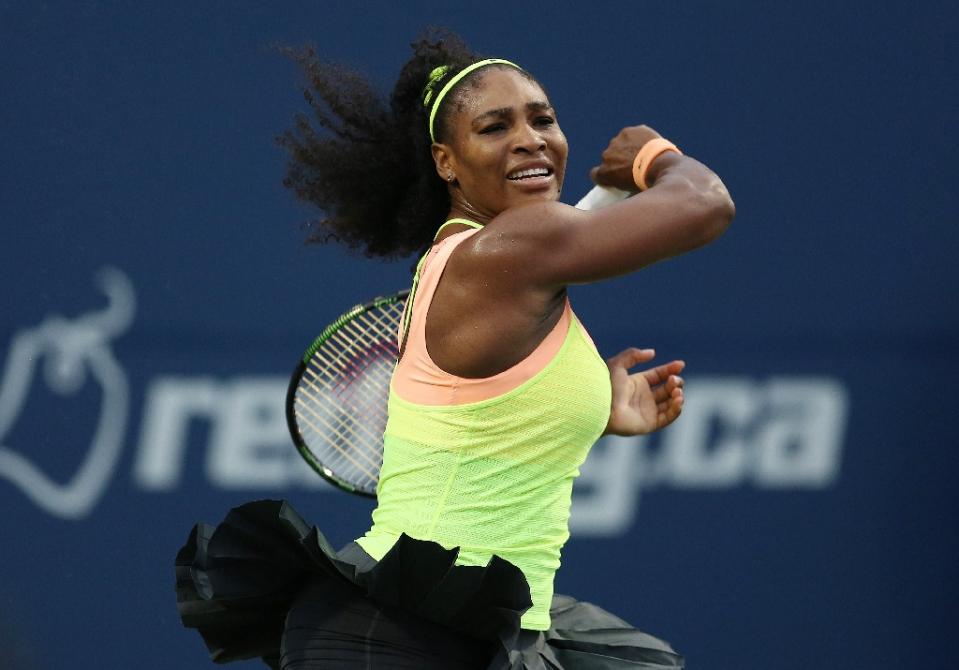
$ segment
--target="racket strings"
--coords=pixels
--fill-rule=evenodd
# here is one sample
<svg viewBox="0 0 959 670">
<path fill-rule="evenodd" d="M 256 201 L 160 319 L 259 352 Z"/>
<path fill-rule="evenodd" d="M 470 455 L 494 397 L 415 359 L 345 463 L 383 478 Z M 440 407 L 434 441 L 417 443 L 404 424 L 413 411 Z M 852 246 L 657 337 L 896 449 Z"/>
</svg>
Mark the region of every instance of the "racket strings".
<svg viewBox="0 0 959 670">
<path fill-rule="evenodd" d="M 326 436 L 334 442 L 334 446 L 339 442 L 350 438 L 355 451 L 373 465 L 372 460 L 367 457 L 364 451 L 357 449 L 367 443 L 375 443 L 382 439 L 382 433 L 377 434 L 367 423 L 356 421 L 358 409 L 355 402 L 351 413 L 324 411 L 326 404 L 321 397 L 312 395 L 304 390 L 303 394 L 312 402 L 304 404 L 304 410 L 321 422 L 333 433 Z M 368 407 L 376 399 L 368 396 L 364 405 Z M 385 414 L 380 421 L 385 426 Z"/>
<path fill-rule="evenodd" d="M 386 358 L 395 359 L 397 351 L 393 331 L 396 322 L 379 316 L 370 319 L 362 314 L 357 316 L 356 320 L 362 321 L 362 328 L 352 321 L 346 323 L 330 336 L 330 341 L 334 341 L 342 345 L 334 357 L 322 356 L 321 352 L 332 353 L 332 347 L 322 348 L 316 352 L 310 361 L 320 374 L 326 373 L 326 377 L 330 379 L 342 378 L 344 384 L 355 377 L 368 365 L 359 365 L 358 362 Z M 384 374 L 375 380 L 377 384 L 388 386 L 392 370 L 384 370 Z"/>
<path fill-rule="evenodd" d="M 301 428 L 304 433 L 312 432 L 317 439 L 307 441 L 308 444 L 312 443 L 311 451 L 326 453 L 327 449 L 318 449 L 317 445 L 321 444 L 330 448 L 341 456 L 340 462 L 347 461 L 366 477 L 375 478 L 375 469 L 380 468 L 380 463 L 369 456 L 367 452 L 356 448 L 359 444 L 368 441 L 368 437 L 358 435 L 354 430 L 355 422 L 348 422 L 339 415 L 321 411 L 325 404 L 316 396 L 310 394 L 301 388 L 297 398 L 295 413 Z M 332 459 L 327 457 L 317 459 L 328 467 L 333 465 Z M 311 402 L 304 401 L 303 396 L 307 397 Z M 318 391 L 322 390 L 308 383 Z M 325 431 L 319 424 L 325 425 Z"/>
<path fill-rule="evenodd" d="M 335 379 L 317 377 L 313 370 L 308 368 L 304 375 L 305 386 L 299 389 L 298 400 L 302 400 L 302 408 L 312 416 L 325 424 L 329 432 L 324 434 L 310 421 L 310 426 L 318 435 L 327 438 L 335 449 L 342 450 L 339 444 L 351 437 L 354 451 L 371 465 L 379 468 L 379 463 L 374 461 L 360 448 L 370 442 L 377 443 L 382 439 L 382 430 L 377 434 L 369 419 L 372 414 L 382 414 L 381 422 L 385 429 L 385 413 L 377 405 L 381 397 L 361 388 L 353 389 L 353 393 L 346 397 L 334 389 Z M 366 400 L 361 405 L 356 400 Z M 361 464 L 355 463 L 357 467 L 362 469 Z M 355 402 L 346 403 L 347 399 Z M 309 421 L 308 416 L 303 419 Z"/>
<path fill-rule="evenodd" d="M 305 367 L 295 395 L 294 414 L 302 429 L 302 437 L 316 464 L 329 474 L 352 485 L 373 492 L 382 462 L 382 436 L 386 426 L 389 386 L 398 353 L 397 332 L 405 307 L 403 299 L 376 305 L 371 309 L 356 314 L 341 324 L 313 354 Z"/>
</svg>

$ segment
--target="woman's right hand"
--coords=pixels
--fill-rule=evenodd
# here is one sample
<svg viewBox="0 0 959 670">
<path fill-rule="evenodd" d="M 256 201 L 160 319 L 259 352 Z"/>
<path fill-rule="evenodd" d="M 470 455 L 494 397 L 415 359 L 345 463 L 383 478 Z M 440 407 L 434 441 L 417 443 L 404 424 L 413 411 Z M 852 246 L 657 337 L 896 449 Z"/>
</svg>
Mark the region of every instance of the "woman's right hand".
<svg viewBox="0 0 959 670">
<path fill-rule="evenodd" d="M 634 160 L 640 149 L 650 140 L 661 137 L 657 131 L 645 125 L 623 128 L 610 142 L 607 148 L 602 154 L 602 163 L 590 170 L 590 177 L 593 182 L 602 186 L 609 186 L 630 192 L 639 191 L 634 181 L 632 168 Z"/>
</svg>

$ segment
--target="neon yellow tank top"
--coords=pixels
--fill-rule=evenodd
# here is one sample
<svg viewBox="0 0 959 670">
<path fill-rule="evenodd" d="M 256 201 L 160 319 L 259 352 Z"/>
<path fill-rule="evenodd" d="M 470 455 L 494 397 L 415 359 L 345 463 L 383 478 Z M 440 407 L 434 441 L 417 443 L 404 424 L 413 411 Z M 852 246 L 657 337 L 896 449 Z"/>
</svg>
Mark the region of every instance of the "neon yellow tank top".
<svg viewBox="0 0 959 670">
<path fill-rule="evenodd" d="M 608 370 L 579 321 L 573 316 L 560 349 L 539 373 L 505 393 L 481 401 L 452 405 L 430 405 L 407 402 L 391 388 L 388 421 L 384 436 L 384 456 L 372 529 L 356 541 L 373 557 L 381 560 L 403 532 L 415 539 L 435 541 L 446 548 L 460 547 L 457 564 L 485 566 L 494 553 L 520 568 L 529 584 L 533 605 L 522 618 L 523 629 L 548 630 L 554 575 L 559 566 L 561 548 L 569 537 L 568 526 L 572 484 L 593 443 L 599 438 L 608 420 L 611 397 Z M 425 314 L 429 304 L 415 306 Z"/>
</svg>

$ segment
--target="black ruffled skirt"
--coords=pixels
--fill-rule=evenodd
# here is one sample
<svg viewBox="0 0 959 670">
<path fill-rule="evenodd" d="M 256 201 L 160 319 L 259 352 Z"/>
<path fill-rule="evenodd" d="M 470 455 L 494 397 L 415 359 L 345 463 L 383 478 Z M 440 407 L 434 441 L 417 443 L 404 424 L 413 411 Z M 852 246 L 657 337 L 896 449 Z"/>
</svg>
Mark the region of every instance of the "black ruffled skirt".
<svg viewBox="0 0 959 670">
<path fill-rule="evenodd" d="M 287 615 L 301 591 L 318 577 L 331 578 L 352 586 L 375 603 L 489 642 L 492 656 L 486 670 L 595 670 L 683 668 L 683 660 L 669 644 L 643 632 L 594 605 L 556 594 L 551 607 L 552 628 L 539 634 L 520 629 L 520 617 L 531 605 L 528 586 L 520 569 L 495 555 L 485 567 L 455 565 L 457 551 L 403 535 L 381 561 L 375 561 L 355 543 L 339 553 L 285 501 L 255 501 L 233 509 L 218 527 L 198 523 L 176 558 L 177 605 L 183 625 L 198 629 L 216 663 L 261 656 L 270 667 L 279 667 L 280 647 Z"/>
</svg>

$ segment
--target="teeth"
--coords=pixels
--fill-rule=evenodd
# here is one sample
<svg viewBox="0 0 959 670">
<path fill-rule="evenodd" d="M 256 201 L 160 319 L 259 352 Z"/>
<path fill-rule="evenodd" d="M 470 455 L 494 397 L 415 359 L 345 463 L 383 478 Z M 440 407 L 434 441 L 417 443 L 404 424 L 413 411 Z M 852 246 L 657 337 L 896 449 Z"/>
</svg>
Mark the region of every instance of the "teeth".
<svg viewBox="0 0 959 670">
<path fill-rule="evenodd" d="M 512 180 L 521 179 L 529 177 L 545 176 L 549 176 L 549 170 L 546 168 L 532 168 L 524 170 L 513 172 L 508 175 L 508 178 Z"/>
</svg>

